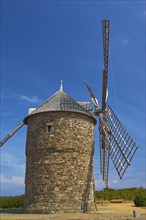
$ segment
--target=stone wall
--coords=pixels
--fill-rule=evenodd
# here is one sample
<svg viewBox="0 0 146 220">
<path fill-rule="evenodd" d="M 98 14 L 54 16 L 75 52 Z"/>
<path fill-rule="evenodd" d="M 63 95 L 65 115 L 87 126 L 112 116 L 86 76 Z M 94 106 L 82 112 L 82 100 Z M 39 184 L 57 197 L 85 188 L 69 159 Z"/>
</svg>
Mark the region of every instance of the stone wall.
<svg viewBox="0 0 146 220">
<path fill-rule="evenodd" d="M 33 115 L 28 120 L 28 126 L 26 148 L 26 175 L 25 182 L 26 186 L 25 191 L 25 211 L 32 213 L 44 213 L 79 212 L 87 212 L 96 210 L 94 199 L 94 184 L 93 165 L 94 143 L 94 120 L 90 117 L 84 114 L 69 112 L 50 112 Z"/>
</svg>

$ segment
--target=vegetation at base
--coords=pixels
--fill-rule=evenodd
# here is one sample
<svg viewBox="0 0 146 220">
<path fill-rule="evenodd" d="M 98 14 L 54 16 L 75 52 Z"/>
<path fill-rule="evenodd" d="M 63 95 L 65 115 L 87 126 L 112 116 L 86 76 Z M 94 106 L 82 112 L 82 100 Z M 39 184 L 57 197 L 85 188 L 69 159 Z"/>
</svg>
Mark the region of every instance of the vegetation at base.
<svg viewBox="0 0 146 220">
<path fill-rule="evenodd" d="M 100 191 L 96 191 L 96 199 L 97 201 L 102 200 L 106 200 L 110 201 L 114 199 L 123 199 L 125 201 L 134 201 L 134 198 L 139 195 L 143 195 L 146 196 L 146 189 L 142 188 L 144 187 L 141 187 L 137 188 L 131 188 L 123 189 L 119 189 L 115 190 L 117 189 L 105 188 L 104 190 Z"/>
<path fill-rule="evenodd" d="M 146 195 L 136 195 L 134 199 L 134 202 L 135 206 L 139 207 L 143 207 L 146 206 Z"/>
<path fill-rule="evenodd" d="M 138 188 L 116 189 L 110 189 L 112 188 L 105 189 L 101 191 L 96 191 L 96 200 L 98 201 L 102 201 L 106 200 L 110 201 L 112 200 L 121 199 L 125 201 L 134 201 L 135 205 L 140 207 L 141 206 L 146 206 L 146 189 L 142 188 L 144 187 L 140 187 Z M 0 199 L 0 207 L 1 209 L 18 208 L 22 208 L 24 203 L 24 195 L 19 195 L 21 196 L 1 196 Z"/>
<path fill-rule="evenodd" d="M 0 199 L 0 208 L 2 209 L 15 208 L 19 208 L 23 207 L 24 201 L 24 195 L 19 195 L 21 196 L 1 196 Z"/>
</svg>

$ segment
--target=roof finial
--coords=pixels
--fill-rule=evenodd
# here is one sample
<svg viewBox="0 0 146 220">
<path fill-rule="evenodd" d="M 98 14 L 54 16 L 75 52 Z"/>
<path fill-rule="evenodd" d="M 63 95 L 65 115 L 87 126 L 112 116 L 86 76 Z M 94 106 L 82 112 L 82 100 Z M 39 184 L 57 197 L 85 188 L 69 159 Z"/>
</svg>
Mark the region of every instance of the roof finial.
<svg viewBox="0 0 146 220">
<path fill-rule="evenodd" d="M 63 91 L 63 81 L 61 79 L 60 84 L 60 91 Z"/>
</svg>

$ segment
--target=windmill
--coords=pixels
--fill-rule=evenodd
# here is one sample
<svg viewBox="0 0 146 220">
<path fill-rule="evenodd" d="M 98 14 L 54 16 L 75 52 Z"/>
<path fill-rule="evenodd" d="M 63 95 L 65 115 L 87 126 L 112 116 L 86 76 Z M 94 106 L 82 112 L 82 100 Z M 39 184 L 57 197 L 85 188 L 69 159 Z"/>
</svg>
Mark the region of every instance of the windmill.
<svg viewBox="0 0 146 220">
<path fill-rule="evenodd" d="M 109 161 L 110 157 L 118 174 L 121 180 L 128 167 L 131 163 L 131 161 L 135 153 L 138 148 L 136 144 L 113 111 L 111 107 L 107 105 L 108 90 L 107 86 L 108 76 L 108 65 L 109 43 L 109 38 L 110 20 L 103 20 L 102 23 L 103 43 L 104 65 L 103 75 L 102 92 L 102 107 L 100 108 L 99 104 L 87 82 L 85 82 L 86 86 L 88 90 L 93 104 L 95 108 L 94 110 L 94 114 L 99 117 L 99 124 L 100 146 L 100 171 L 102 178 L 108 188 Z"/>
<path fill-rule="evenodd" d="M 107 101 L 108 91 L 107 87 L 108 75 L 108 64 L 109 42 L 109 32 L 110 24 L 109 20 L 102 20 L 103 43 L 104 65 L 103 75 L 102 94 L 102 107 L 100 108 L 99 104 L 87 82 L 85 82 L 86 86 L 88 90 L 93 104 L 95 108 L 93 112 L 95 116 L 99 116 L 99 123 L 100 145 L 100 170 L 103 180 L 108 188 L 109 161 L 110 157 L 118 174 L 121 180 L 128 167 L 131 163 L 131 161 L 135 153 L 138 148 L 134 141 L 123 126 L 118 118 L 115 114 L 110 106 L 107 106 Z M 11 132 L 0 142 L 0 147 L 17 132 L 25 123 L 25 117 L 24 120 Z M 31 111 L 29 115 L 37 113 L 37 109 L 32 109 L 32 113 Z M 61 91 L 62 89 L 62 81 L 61 83 Z"/>
</svg>

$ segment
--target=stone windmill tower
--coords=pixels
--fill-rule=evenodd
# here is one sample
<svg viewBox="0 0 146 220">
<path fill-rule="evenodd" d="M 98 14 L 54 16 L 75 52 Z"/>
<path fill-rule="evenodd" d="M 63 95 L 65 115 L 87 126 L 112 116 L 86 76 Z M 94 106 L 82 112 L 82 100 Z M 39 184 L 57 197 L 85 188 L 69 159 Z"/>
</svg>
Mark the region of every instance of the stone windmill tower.
<svg viewBox="0 0 146 220">
<path fill-rule="evenodd" d="M 26 169 L 25 186 L 26 184 L 25 193 L 25 211 L 32 213 L 45 213 L 68 212 L 81 212 L 94 211 L 96 210 L 94 198 L 94 182 L 93 165 L 94 143 L 94 126 L 96 122 L 95 116 L 92 114 L 92 110 L 89 102 L 85 102 L 77 103 L 63 91 L 62 83 L 59 91 L 58 91 L 46 101 L 42 105 L 27 116 L 23 121 L 28 125 L 26 147 Z"/>
</svg>

